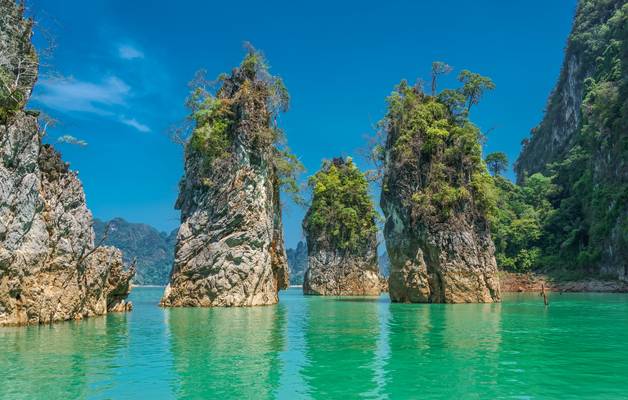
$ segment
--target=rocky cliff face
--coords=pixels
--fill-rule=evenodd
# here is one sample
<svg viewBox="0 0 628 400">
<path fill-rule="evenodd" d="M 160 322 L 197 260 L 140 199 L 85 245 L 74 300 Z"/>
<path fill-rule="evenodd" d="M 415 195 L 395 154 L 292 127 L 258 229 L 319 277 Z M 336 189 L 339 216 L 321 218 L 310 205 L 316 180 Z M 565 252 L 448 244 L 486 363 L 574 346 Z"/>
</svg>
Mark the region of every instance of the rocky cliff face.
<svg viewBox="0 0 628 400">
<path fill-rule="evenodd" d="M 282 231 L 278 173 L 274 161 L 276 156 L 273 138 L 277 133 L 272 123 L 275 91 L 278 81 L 271 81 L 259 54 L 250 51 L 240 67 L 222 81 L 222 86 L 214 96 L 203 93 L 204 98 L 193 112 L 195 127 L 193 135 L 186 147 L 185 174 L 180 184 L 180 193 L 175 207 L 181 210 L 181 225 L 178 233 L 173 271 L 162 301 L 162 306 L 252 306 L 278 303 L 278 290 L 288 286 L 288 271 Z"/>
<path fill-rule="evenodd" d="M 381 290 L 380 278 L 377 269 L 376 242 L 374 241 L 361 252 L 357 254 L 351 251 L 344 251 L 329 245 L 329 242 L 320 237 L 315 237 L 308 235 L 308 243 L 313 247 L 308 252 L 308 267 L 305 273 L 303 284 L 304 294 L 342 296 L 375 296 L 380 294 Z"/>
<path fill-rule="evenodd" d="M 22 19 L 22 9 L 10 0 L 1 0 L 0 5 L 3 23 L 0 27 L 0 73 L 4 85 L 11 76 L 18 84 L 13 87 L 5 85 L 2 93 L 2 119 L 0 123 L 0 325 L 43 323 L 80 318 L 131 309 L 126 300 L 133 271 L 125 271 L 120 251 L 110 247 L 95 248 L 91 213 L 86 207 L 83 189 L 76 173 L 71 171 L 52 147 L 41 143 L 41 133 L 36 116 L 21 109 L 31 92 L 37 69 L 25 71 L 23 66 L 35 67 L 34 50 L 30 44 L 30 23 Z"/>
<path fill-rule="evenodd" d="M 304 277 L 305 271 L 307 270 L 308 260 L 307 247 L 306 242 L 300 241 L 294 249 L 291 248 L 286 250 L 288 264 L 290 273 L 290 285 L 302 285 Z"/>
<path fill-rule="evenodd" d="M 121 218 L 115 218 L 106 222 L 95 219 L 94 228 L 97 243 L 101 242 L 105 245 L 114 246 L 122 251 L 125 263 L 130 263 L 135 260 L 136 273 L 133 279 L 133 283 L 139 285 L 167 285 L 174 258 L 174 252 L 177 230 L 172 231 L 171 233 L 161 232 L 149 225 L 138 223 L 130 223 Z M 106 230 L 108 234 L 104 235 Z"/>
<path fill-rule="evenodd" d="M 622 0 L 581 0 L 578 5 L 572 31 L 568 39 L 562 70 L 557 84 L 549 99 L 545 116 L 526 141 L 515 166 L 518 179 L 522 183 L 530 174 L 538 172 L 551 176 L 558 192 L 552 200 L 556 211 L 546 230 L 550 239 L 548 253 L 557 255 L 553 263 L 565 269 L 579 269 L 590 275 L 599 274 L 628 280 L 628 25 L 628 5 Z"/>
<path fill-rule="evenodd" d="M 532 130 L 531 137 L 523 141 L 524 145 L 514 167 L 520 182 L 526 176 L 538 172 L 548 172 L 548 164 L 565 158 L 569 150 L 576 144 L 582 120 L 581 110 L 585 92 L 585 79 L 592 78 L 602 65 L 597 65 L 597 60 L 608 47 L 590 40 L 591 38 L 609 42 L 611 38 L 603 38 L 604 25 L 623 7 L 624 0 L 583 0 L 579 2 L 572 31 L 568 40 L 563 64 L 557 84 L 549 98 L 544 118 L 538 126 Z"/>
<path fill-rule="evenodd" d="M 389 277 L 390 273 L 390 260 L 388 255 L 386 251 L 384 251 L 384 253 L 379 256 L 378 260 L 380 273 L 383 277 L 387 279 Z"/>
<path fill-rule="evenodd" d="M 308 257 L 308 268 L 304 277 L 303 290 L 305 294 L 345 296 L 356 295 L 380 295 L 380 280 L 378 272 L 376 229 L 374 220 L 375 215 L 368 192 L 367 180 L 350 159 L 337 158 L 330 162 L 325 162 L 321 170 L 309 180 L 313 195 L 312 203 L 303 222 L 303 228 L 307 239 Z"/>
<path fill-rule="evenodd" d="M 377 259 L 375 254 L 371 252 L 358 255 L 348 254 L 332 249 L 318 248 L 308 256 L 308 268 L 304 276 L 303 289 L 304 294 L 335 296 L 378 296 L 382 290 L 382 285 L 377 270 Z"/>
<path fill-rule="evenodd" d="M 386 220 L 384 234 L 390 263 L 389 294 L 394 302 L 460 303 L 467 302 L 492 302 L 501 299 L 493 246 L 486 217 L 487 187 L 490 179 L 480 159 L 479 130 L 467 121 L 464 113 L 455 115 L 450 105 L 436 97 L 425 95 L 420 88 L 409 86 L 404 80 L 390 98 L 388 113 L 382 125 L 387 135 L 383 154 L 384 174 L 381 204 Z"/>
</svg>

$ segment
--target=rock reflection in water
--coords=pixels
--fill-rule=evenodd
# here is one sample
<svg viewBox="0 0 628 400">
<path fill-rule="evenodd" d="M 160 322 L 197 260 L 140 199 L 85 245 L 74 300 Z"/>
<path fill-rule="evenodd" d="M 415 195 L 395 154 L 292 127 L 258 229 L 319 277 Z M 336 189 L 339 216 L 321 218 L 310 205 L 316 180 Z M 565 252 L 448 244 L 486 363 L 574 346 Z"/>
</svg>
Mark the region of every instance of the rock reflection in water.
<svg viewBox="0 0 628 400">
<path fill-rule="evenodd" d="M 281 305 L 267 307 L 166 309 L 166 320 L 169 328 L 171 353 L 177 378 L 173 382 L 173 391 L 177 398 L 250 398 L 261 399 L 272 398 L 278 387 L 281 370 L 281 362 L 279 356 L 285 345 L 285 308 Z"/>
<path fill-rule="evenodd" d="M 0 330 L 0 356 L 5 359 L 0 363 L 5 366 L 0 369 L 0 399 L 35 399 L 44 397 L 48 399 L 78 399 L 106 391 L 108 383 L 114 381 L 120 365 L 119 352 L 129 345 L 128 327 L 124 313 L 103 317 L 96 317 L 81 321 L 66 322 L 49 325 L 4 328 Z M 37 379 L 22 379 L 25 376 L 37 377 Z"/>
<path fill-rule="evenodd" d="M 388 343 L 390 350 L 385 369 L 386 373 L 387 393 L 392 394 L 391 398 L 414 398 L 437 395 L 446 398 L 456 398 L 473 397 L 473 388 L 491 387 L 497 377 L 501 339 L 500 312 L 501 304 L 469 304 L 457 305 L 435 304 L 413 305 L 392 303 L 389 308 L 390 314 L 388 324 Z"/>
<path fill-rule="evenodd" d="M 355 398 L 365 393 L 375 391 L 377 387 L 376 371 L 374 367 L 379 336 L 379 315 L 380 301 L 376 298 L 365 299 L 349 297 L 345 298 L 333 298 L 313 297 L 307 299 L 305 330 L 305 351 L 307 362 L 301 371 L 308 388 L 308 396 L 317 399 L 342 398 Z"/>
</svg>

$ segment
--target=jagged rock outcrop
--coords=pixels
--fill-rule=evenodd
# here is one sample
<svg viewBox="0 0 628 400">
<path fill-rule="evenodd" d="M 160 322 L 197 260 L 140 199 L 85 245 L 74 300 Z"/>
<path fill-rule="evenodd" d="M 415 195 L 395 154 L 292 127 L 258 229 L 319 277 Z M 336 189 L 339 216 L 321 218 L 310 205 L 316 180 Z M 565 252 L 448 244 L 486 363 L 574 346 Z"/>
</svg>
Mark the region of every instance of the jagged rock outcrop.
<svg viewBox="0 0 628 400">
<path fill-rule="evenodd" d="M 514 167 L 520 182 L 528 175 L 538 172 L 549 172 L 548 164 L 565 158 L 569 150 L 576 144 L 582 120 L 582 106 L 586 91 L 585 82 L 588 78 L 594 78 L 597 71 L 609 67 L 600 60 L 610 44 L 610 40 L 623 40 L 617 34 L 613 37 L 604 37 L 608 32 L 607 25 L 610 18 L 625 19 L 621 9 L 626 7 L 624 0 L 581 0 L 578 5 L 572 31 L 567 42 L 563 64 L 558 81 L 549 98 L 544 117 L 540 124 L 532 130 L 531 138 L 523 140 L 524 145 Z M 627 45 L 617 42 L 616 46 Z"/>
<path fill-rule="evenodd" d="M 333 249 L 314 246 L 315 251 L 311 251 L 308 260 L 308 268 L 304 276 L 303 287 L 304 294 L 317 295 L 344 296 L 378 296 L 382 291 L 385 280 L 378 275 L 376 254 L 371 251 L 355 255 Z"/>
<path fill-rule="evenodd" d="M 153 227 L 142 223 L 131 223 L 121 218 L 115 218 L 106 222 L 94 219 L 94 229 L 97 243 L 101 242 L 105 245 L 114 246 L 122 251 L 124 261 L 129 264 L 135 260 L 136 273 L 133 279 L 133 284 L 140 285 L 167 285 L 174 258 L 177 229 L 169 233 L 159 231 Z"/>
<path fill-rule="evenodd" d="M 387 137 L 381 156 L 384 168 L 383 188 L 381 196 L 381 206 L 386 219 L 384 233 L 390 264 L 389 293 L 393 302 L 461 303 L 468 302 L 492 302 L 501 299 L 493 246 L 486 215 L 488 185 L 491 179 L 482 163 L 478 129 L 466 119 L 466 113 L 459 110 L 457 103 L 449 103 L 443 98 L 424 94 L 419 86 L 410 86 L 403 81 L 388 99 L 389 109 L 382 125 Z"/>
<path fill-rule="evenodd" d="M 242 63 L 230 76 L 223 77 L 221 86 L 215 96 L 198 89 L 192 94 L 192 117 L 195 123 L 194 133 L 186 146 L 185 169 L 176 206 L 181 212 L 181 225 L 178 233 L 173 270 L 161 304 L 170 307 L 193 306 L 249 306 L 275 304 L 278 300 L 278 290 L 288 287 L 288 270 L 284 246 L 279 194 L 280 178 L 276 159 L 282 154 L 275 143 L 280 133 L 274 123 L 277 112 L 286 108 L 287 94 L 280 80 L 269 75 L 261 55 L 251 49 Z"/>
<path fill-rule="evenodd" d="M 308 260 L 308 254 L 306 242 L 299 241 L 295 249 L 290 248 L 286 250 L 287 258 L 290 274 L 290 285 L 302 285 L 303 283 L 305 272 L 307 270 Z"/>
<path fill-rule="evenodd" d="M 5 85 L 2 92 L 0 130 L 0 325 L 12 325 L 52 322 L 105 314 L 109 312 L 130 310 L 131 304 L 126 302 L 133 270 L 125 270 L 120 251 L 110 247 L 95 248 L 91 213 L 86 207 L 84 191 L 76 173 L 69 170 L 68 166 L 51 146 L 41 144 L 42 134 L 35 115 L 22 110 L 36 80 L 36 60 L 30 40 L 30 21 L 23 21 L 21 8 L 13 0 L 1 0 L 0 7 L 3 23 L 0 27 L 0 73 L 4 85 L 8 76 L 13 78 L 14 86 Z"/>
<path fill-rule="evenodd" d="M 524 140 L 522 151 L 515 165 L 518 181 L 522 184 L 531 174 L 540 173 L 550 176 L 557 189 L 551 200 L 556 210 L 546 229 L 551 240 L 546 251 L 554 268 L 578 269 L 588 275 L 600 275 L 628 280 L 628 51 L 628 4 L 623 0 L 579 0 L 572 30 L 568 39 L 562 69 L 556 86 L 550 96 L 543 120 L 532 132 L 530 139 Z"/>
<path fill-rule="evenodd" d="M 380 294 L 381 288 L 378 270 L 376 229 L 374 209 L 368 193 L 368 185 L 366 179 L 350 159 L 337 158 L 330 162 L 325 161 L 320 171 L 309 180 L 313 191 L 312 203 L 304 219 L 303 226 L 307 242 L 308 254 L 308 268 L 304 276 L 303 290 L 305 294 L 342 296 L 361 295 L 373 296 Z"/>
</svg>

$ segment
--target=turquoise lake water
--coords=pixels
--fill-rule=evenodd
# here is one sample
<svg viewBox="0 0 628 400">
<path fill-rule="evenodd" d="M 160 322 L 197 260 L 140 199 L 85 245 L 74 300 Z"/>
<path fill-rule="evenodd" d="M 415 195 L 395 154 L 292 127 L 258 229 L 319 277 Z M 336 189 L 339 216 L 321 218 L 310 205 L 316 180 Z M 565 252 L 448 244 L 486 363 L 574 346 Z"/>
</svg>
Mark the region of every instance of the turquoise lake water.
<svg viewBox="0 0 628 400">
<path fill-rule="evenodd" d="M 588 398 L 611 399 L 628 398 L 628 294 L 551 294 L 549 307 L 545 309 L 541 298 L 534 294 L 506 295 L 503 303 L 487 305 L 421 305 L 391 304 L 385 295 L 377 299 L 303 297 L 299 288 L 283 292 L 278 306 L 247 308 L 186 309 L 160 309 L 157 305 L 163 288 L 134 288 L 131 298 L 135 306 L 134 312 L 52 325 L 0 329 L 0 399 L 241 399 L 424 398 L 484 398 L 551 399 Z"/>
</svg>

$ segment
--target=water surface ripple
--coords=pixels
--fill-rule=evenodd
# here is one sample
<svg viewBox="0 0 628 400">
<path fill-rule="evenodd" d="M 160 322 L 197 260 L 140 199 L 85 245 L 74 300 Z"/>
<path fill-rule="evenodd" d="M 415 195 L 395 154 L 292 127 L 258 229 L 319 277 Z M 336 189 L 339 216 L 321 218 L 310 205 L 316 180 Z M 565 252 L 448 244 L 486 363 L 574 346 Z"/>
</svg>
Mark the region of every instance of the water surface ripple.
<svg viewBox="0 0 628 400">
<path fill-rule="evenodd" d="M 267 307 L 199 309 L 162 309 L 157 306 L 163 288 L 134 288 L 131 298 L 135 305 L 134 312 L 52 325 L 0 329 L 0 399 L 271 399 L 333 399 L 474 398 L 554 399 L 587 398 L 614 399 L 628 398 L 628 294 L 552 294 L 548 309 L 536 294 L 506 295 L 502 304 L 478 305 L 422 305 L 390 304 L 386 295 L 379 298 L 337 298 L 303 297 L 299 288 L 282 292 L 280 304 Z"/>
</svg>

